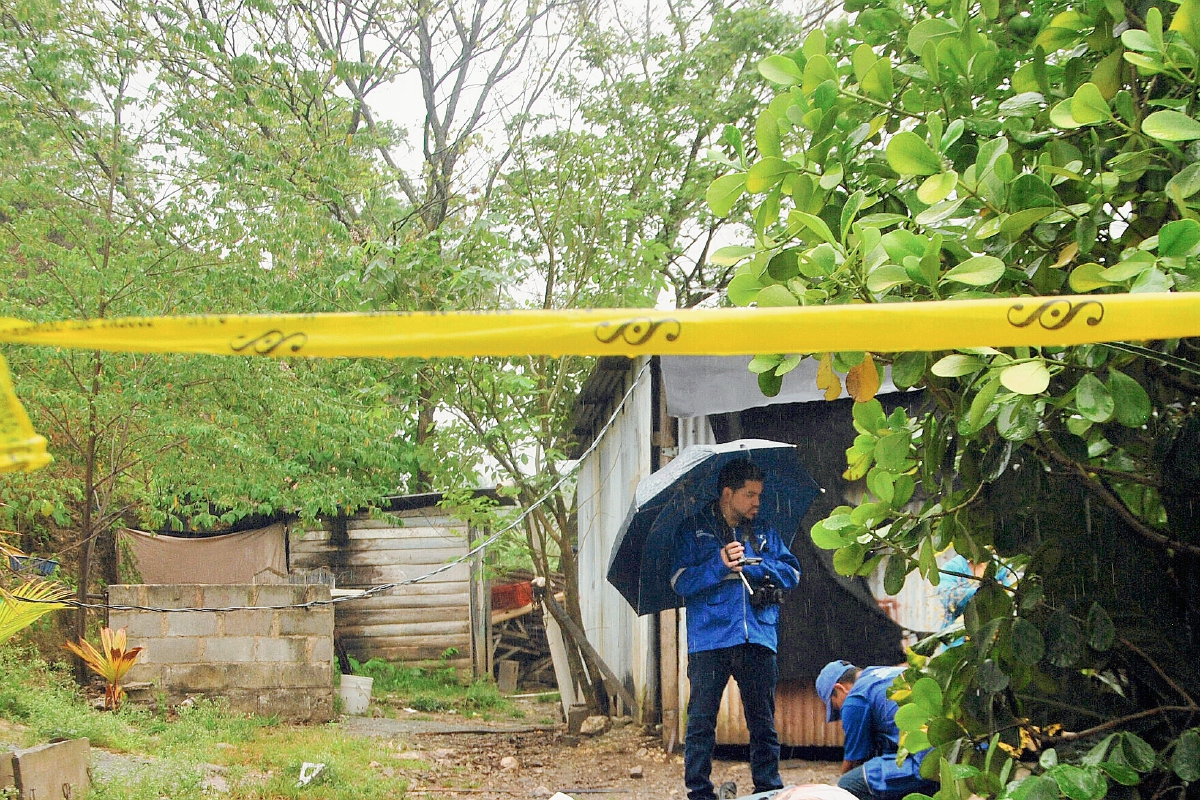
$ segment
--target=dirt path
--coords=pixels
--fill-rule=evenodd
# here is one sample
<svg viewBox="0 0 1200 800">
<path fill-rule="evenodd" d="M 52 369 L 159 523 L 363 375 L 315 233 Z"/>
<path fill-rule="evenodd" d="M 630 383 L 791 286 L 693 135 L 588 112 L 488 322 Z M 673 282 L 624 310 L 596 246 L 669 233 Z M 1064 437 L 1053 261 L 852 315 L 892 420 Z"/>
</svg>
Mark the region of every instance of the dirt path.
<svg viewBox="0 0 1200 800">
<path fill-rule="evenodd" d="M 479 722 L 446 715 L 423 714 L 415 718 L 345 717 L 342 725 L 353 734 L 386 739 L 398 758 L 398 765 L 409 781 L 409 794 L 415 798 L 455 798 L 508 800 L 515 797 L 548 797 L 558 791 L 580 800 L 668 800 L 684 797 L 682 754 L 666 754 L 658 735 L 645 732 L 641 727 L 626 723 L 596 737 L 580 737 L 577 744 L 564 735 L 563 725 L 523 724 L 519 721 Z M 791 760 L 781 763 L 781 774 L 785 785 L 836 782 L 840 762 Z M 742 795 L 753 790 L 747 762 L 716 758 L 712 775 L 716 784 L 733 781 Z M 411 760 L 429 763 L 429 769 L 410 769 Z"/>
</svg>

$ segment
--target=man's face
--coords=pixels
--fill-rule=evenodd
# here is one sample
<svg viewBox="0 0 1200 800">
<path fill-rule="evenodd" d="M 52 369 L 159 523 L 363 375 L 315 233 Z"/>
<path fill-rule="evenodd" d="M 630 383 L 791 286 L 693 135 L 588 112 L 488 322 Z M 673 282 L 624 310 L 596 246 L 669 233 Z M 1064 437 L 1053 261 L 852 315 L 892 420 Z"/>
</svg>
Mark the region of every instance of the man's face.
<svg viewBox="0 0 1200 800">
<path fill-rule="evenodd" d="M 840 713 L 847 695 L 848 695 L 851 688 L 846 685 L 839 682 L 834 685 L 830 698 L 830 703 L 834 710 Z"/>
<path fill-rule="evenodd" d="M 757 515 L 763 490 L 763 481 L 747 480 L 741 488 L 735 491 L 727 487 L 722 491 L 727 506 L 737 519 L 737 524 L 754 520 Z"/>
</svg>

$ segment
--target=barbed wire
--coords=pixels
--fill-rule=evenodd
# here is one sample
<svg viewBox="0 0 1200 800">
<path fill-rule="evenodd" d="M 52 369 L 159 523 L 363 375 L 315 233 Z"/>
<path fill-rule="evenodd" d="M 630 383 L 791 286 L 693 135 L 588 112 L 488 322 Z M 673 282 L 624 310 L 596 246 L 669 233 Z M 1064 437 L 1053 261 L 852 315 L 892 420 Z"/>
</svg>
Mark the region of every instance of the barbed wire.
<svg viewBox="0 0 1200 800">
<path fill-rule="evenodd" d="M 638 373 L 608 419 L 595 436 L 589 446 L 562 475 L 559 480 L 507 525 L 482 540 L 465 553 L 422 575 L 400 581 L 368 587 L 355 594 L 291 604 L 242 606 L 169 608 L 152 606 L 94 603 L 68 599 L 62 600 L 13 598 L 22 602 L 47 604 L 92 610 L 131 611 L 144 611 L 164 613 L 209 613 L 239 611 L 305 609 L 332 605 L 365 599 L 401 587 L 416 584 L 443 573 L 481 553 L 506 533 L 519 525 L 540 506 L 554 496 L 579 468 L 584 460 L 597 448 L 606 433 L 623 411 L 626 404 L 649 370 L 651 361 L 647 360 Z"/>
</svg>

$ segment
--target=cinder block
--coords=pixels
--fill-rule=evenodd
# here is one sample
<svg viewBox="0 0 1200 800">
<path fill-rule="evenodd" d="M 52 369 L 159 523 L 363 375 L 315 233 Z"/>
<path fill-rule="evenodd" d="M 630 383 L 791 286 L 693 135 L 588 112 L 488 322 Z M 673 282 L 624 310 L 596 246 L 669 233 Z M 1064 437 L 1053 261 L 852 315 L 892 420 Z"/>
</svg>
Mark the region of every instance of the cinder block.
<svg viewBox="0 0 1200 800">
<path fill-rule="evenodd" d="M 162 686 L 162 682 L 163 665 L 143 662 L 139 658 L 139 662 L 134 665 L 125 676 L 124 683 L 129 683 L 148 682 L 158 686 Z"/>
<path fill-rule="evenodd" d="M 294 605 L 304 602 L 304 596 L 306 587 L 302 585 L 278 584 L 274 585 L 258 585 L 254 587 L 255 606 L 287 606 Z"/>
<path fill-rule="evenodd" d="M 250 585 L 207 585 L 202 588 L 203 596 L 202 607 L 209 608 L 240 607 L 253 605 L 252 598 L 252 591 L 254 587 Z"/>
<path fill-rule="evenodd" d="M 278 664 L 304 661 L 306 639 L 298 637 L 262 637 L 257 639 L 255 654 L 256 660 L 261 663 L 268 662 Z"/>
<path fill-rule="evenodd" d="M 331 607 L 316 609 L 298 609 L 278 612 L 279 616 L 279 635 L 323 635 L 332 636 L 334 625 L 333 609 Z"/>
<path fill-rule="evenodd" d="M 196 662 L 200 657 L 200 643 L 204 640 L 188 637 L 167 637 L 145 638 L 136 639 L 131 636 L 130 644 L 134 646 L 140 646 L 145 649 L 139 655 L 138 664 L 190 664 Z"/>
<path fill-rule="evenodd" d="M 192 608 L 201 606 L 202 596 L 202 586 L 193 584 L 156 584 L 145 586 L 145 602 L 140 605 L 162 608 Z"/>
<path fill-rule="evenodd" d="M 303 602 L 314 602 L 327 601 L 331 599 L 331 595 L 330 586 L 323 584 L 310 584 L 305 587 Z M 332 606 L 328 606 L 328 607 L 332 612 Z"/>
<path fill-rule="evenodd" d="M 278 665 L 249 662 L 236 666 L 227 689 L 248 690 L 258 690 L 288 687 L 292 685 L 282 679 Z"/>
<path fill-rule="evenodd" d="M 321 664 L 282 664 L 276 665 L 277 680 L 273 685 L 279 687 L 309 688 L 332 687 L 333 683 L 331 662 Z"/>
<path fill-rule="evenodd" d="M 131 585 L 109 584 L 106 589 L 108 602 L 111 605 L 126 605 L 130 606 L 147 604 L 140 602 L 139 592 L 140 585 Z"/>
<path fill-rule="evenodd" d="M 167 636 L 210 637 L 216 635 L 217 625 L 216 614 L 208 612 L 179 612 L 164 614 L 167 618 Z"/>
<path fill-rule="evenodd" d="M 91 787 L 88 774 L 89 748 L 89 739 L 82 738 L 73 740 L 53 743 L 25 750 L 13 751 L 13 762 L 15 781 L 21 800 L 55 800 L 83 797 Z"/>
<path fill-rule="evenodd" d="M 154 638 L 166 635 L 167 615 L 159 612 L 130 611 L 122 612 L 114 611 L 109 613 L 109 626 L 115 629 L 125 628 L 128 639 Z"/>
<path fill-rule="evenodd" d="M 309 663 L 316 663 L 331 662 L 334 657 L 334 653 L 333 640 L 331 635 L 327 636 L 320 636 L 308 637 L 306 641 L 305 654 L 303 660 Z"/>
<path fill-rule="evenodd" d="M 251 662 L 255 660 L 255 645 L 257 641 L 255 637 L 216 637 L 203 639 L 203 661 L 210 664 Z"/>
<path fill-rule="evenodd" d="M 268 610 L 224 612 L 219 616 L 223 617 L 223 635 L 228 636 L 265 636 L 270 634 L 273 616 L 276 612 Z"/>
<path fill-rule="evenodd" d="M 331 689 L 324 691 L 319 690 L 293 691 L 276 691 L 259 694 L 256 713 L 262 716 L 271 716 L 276 715 L 293 722 L 325 722 L 333 719 L 333 693 Z"/>
<path fill-rule="evenodd" d="M 231 668 L 230 665 L 218 664 L 195 664 L 163 667 L 164 685 L 173 691 L 186 692 L 214 692 L 235 684 L 236 677 L 245 667 L 240 665 Z"/>
<path fill-rule="evenodd" d="M 3 790 L 8 789 L 15 788 L 14 755 L 12 752 L 0 752 L 0 796 L 3 796 Z"/>
<path fill-rule="evenodd" d="M 520 669 L 520 663 L 511 659 L 505 659 L 498 662 L 498 677 L 497 681 L 498 689 L 502 694 L 511 694 L 515 692 L 517 688 Z"/>
</svg>

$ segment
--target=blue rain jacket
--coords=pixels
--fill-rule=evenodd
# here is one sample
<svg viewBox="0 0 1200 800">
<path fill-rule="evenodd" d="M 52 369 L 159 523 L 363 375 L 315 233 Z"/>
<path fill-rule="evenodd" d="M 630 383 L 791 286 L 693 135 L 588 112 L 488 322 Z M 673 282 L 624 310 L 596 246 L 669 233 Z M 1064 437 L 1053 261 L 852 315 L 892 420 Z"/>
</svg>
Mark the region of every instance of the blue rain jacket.
<svg viewBox="0 0 1200 800">
<path fill-rule="evenodd" d="M 844 758 L 848 761 L 863 761 L 864 777 L 873 797 L 882 800 L 897 799 L 914 792 L 933 794 L 938 785 L 920 778 L 920 765 L 929 750 L 910 755 L 897 767 L 896 758 L 899 748 L 899 730 L 894 720 L 899 705 L 887 697 L 887 691 L 904 667 L 867 667 L 862 670 L 842 706 L 841 717 L 845 738 Z"/>
<path fill-rule="evenodd" d="M 688 652 L 692 653 L 751 643 L 777 650 L 777 626 L 781 606 L 773 604 L 757 610 L 750 605 L 747 589 L 737 574 L 726 567 L 720 558 L 720 550 L 734 534 L 714 504 L 680 524 L 676 541 L 676 556 L 672 571 L 671 587 L 686 601 Z M 739 527 L 736 533 L 749 555 L 763 558 L 762 564 L 744 566 L 743 572 L 755 587 L 767 576 L 785 592 L 798 586 L 800 574 L 799 562 L 772 527 L 756 520 Z"/>
</svg>

